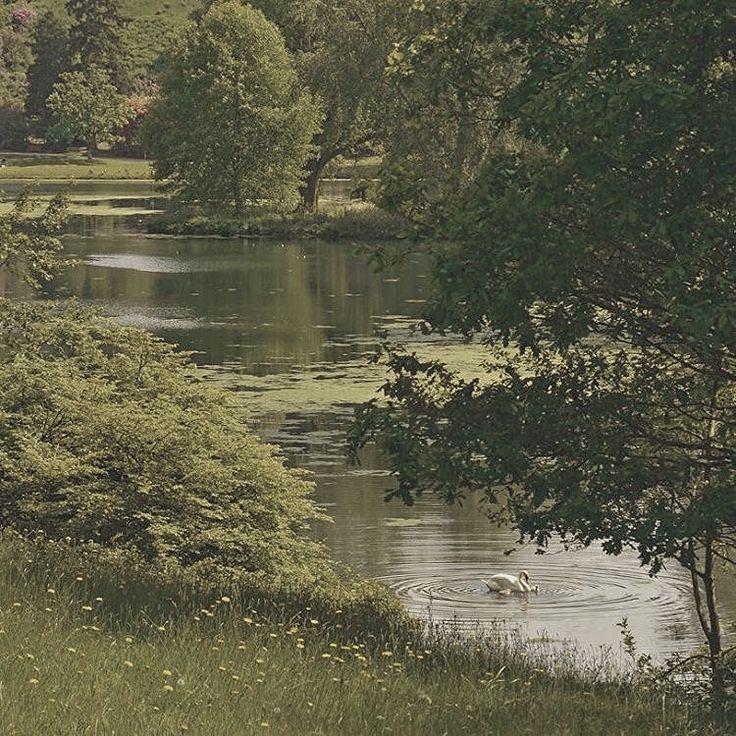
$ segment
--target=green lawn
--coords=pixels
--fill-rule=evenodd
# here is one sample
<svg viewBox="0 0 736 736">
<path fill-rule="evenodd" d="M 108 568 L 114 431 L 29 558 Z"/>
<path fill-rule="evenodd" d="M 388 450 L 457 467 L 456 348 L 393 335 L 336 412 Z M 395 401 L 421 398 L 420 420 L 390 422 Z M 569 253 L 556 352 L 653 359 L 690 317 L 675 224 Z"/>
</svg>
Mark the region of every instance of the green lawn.
<svg viewBox="0 0 736 736">
<path fill-rule="evenodd" d="M 150 163 L 141 159 L 99 157 L 88 160 L 85 153 L 75 152 L 60 154 L 20 154 L 0 152 L 0 159 L 5 159 L 5 167 L 0 168 L 0 180 L 33 180 L 38 181 L 51 180 L 94 179 L 148 179 L 152 178 Z"/>
</svg>

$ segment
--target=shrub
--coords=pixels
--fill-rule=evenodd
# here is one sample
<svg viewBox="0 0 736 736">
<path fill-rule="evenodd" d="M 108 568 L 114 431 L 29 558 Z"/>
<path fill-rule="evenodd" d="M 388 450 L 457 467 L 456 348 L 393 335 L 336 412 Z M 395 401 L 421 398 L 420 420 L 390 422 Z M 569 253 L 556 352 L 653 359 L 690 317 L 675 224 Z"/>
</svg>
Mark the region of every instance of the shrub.
<svg viewBox="0 0 736 736">
<path fill-rule="evenodd" d="M 0 105 L 0 149 L 21 151 L 25 150 L 26 146 L 28 131 L 27 122 L 23 108 L 18 104 L 8 104 Z"/>
<path fill-rule="evenodd" d="M 257 440 L 238 417 L 227 394 L 198 382 L 187 356 L 145 332 L 120 327 L 76 306 L 57 311 L 47 306 L 19 306 L 3 300 L 0 307 L 0 527 L 26 532 L 41 531 L 48 539 L 70 538 L 108 547 L 133 549 L 143 560 L 171 562 L 190 568 L 211 565 L 226 571 L 257 572 L 268 575 L 308 574 L 327 566 L 323 547 L 301 535 L 306 523 L 320 516 L 310 498 L 312 485 L 300 472 L 287 469 L 274 449 Z"/>
</svg>

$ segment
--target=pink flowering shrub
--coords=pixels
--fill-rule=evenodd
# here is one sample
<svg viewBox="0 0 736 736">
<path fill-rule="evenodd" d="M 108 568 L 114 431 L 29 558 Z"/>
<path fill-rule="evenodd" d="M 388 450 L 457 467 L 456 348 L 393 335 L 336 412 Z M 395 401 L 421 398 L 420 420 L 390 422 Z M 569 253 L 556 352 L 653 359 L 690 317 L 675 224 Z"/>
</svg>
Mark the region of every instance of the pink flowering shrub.
<svg viewBox="0 0 736 736">
<path fill-rule="evenodd" d="M 13 11 L 11 19 L 11 24 L 14 30 L 18 31 L 30 27 L 37 17 L 36 11 L 31 8 L 24 6 L 18 6 Z"/>
<path fill-rule="evenodd" d="M 118 140 L 114 147 L 115 153 L 125 156 L 138 156 L 143 154 L 143 150 L 140 144 L 139 134 L 143 121 L 148 109 L 150 98 L 146 96 L 134 96 L 127 99 L 127 103 L 130 108 L 132 115 L 129 121 L 123 128 L 118 131 Z"/>
</svg>

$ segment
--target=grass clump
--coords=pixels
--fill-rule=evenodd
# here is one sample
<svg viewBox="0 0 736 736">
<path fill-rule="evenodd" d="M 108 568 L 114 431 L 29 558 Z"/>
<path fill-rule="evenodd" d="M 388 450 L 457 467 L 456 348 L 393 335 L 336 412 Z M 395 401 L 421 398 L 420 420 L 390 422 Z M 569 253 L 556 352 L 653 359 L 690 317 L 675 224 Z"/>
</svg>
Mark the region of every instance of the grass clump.
<svg viewBox="0 0 736 736">
<path fill-rule="evenodd" d="M 97 555 L 93 546 L 72 546 L 7 536 L 0 543 L 0 677 L 4 699 L 0 728 L 7 736 L 44 733 L 207 734 L 214 736 L 257 734 L 576 734 L 726 734 L 695 707 L 664 703 L 659 694 L 621 682 L 601 683 L 574 672 L 574 656 L 559 662 L 553 673 L 518 643 L 480 640 L 474 645 L 439 634 L 423 634 L 378 586 L 337 582 L 329 593 L 326 585 L 301 586 L 275 580 L 194 578 L 185 570 L 155 568 L 120 552 Z"/>
</svg>

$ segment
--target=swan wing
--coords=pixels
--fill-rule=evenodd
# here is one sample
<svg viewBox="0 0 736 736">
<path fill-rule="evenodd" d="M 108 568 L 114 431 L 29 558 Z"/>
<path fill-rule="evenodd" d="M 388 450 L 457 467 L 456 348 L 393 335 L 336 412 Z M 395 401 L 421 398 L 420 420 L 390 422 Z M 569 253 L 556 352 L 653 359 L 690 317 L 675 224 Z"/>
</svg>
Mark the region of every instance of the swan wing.
<svg viewBox="0 0 736 736">
<path fill-rule="evenodd" d="M 518 590 L 519 584 L 519 580 L 515 576 L 504 573 L 500 573 L 492 576 L 487 580 L 482 581 L 488 586 L 490 590 L 496 591 L 507 590 Z"/>
</svg>

